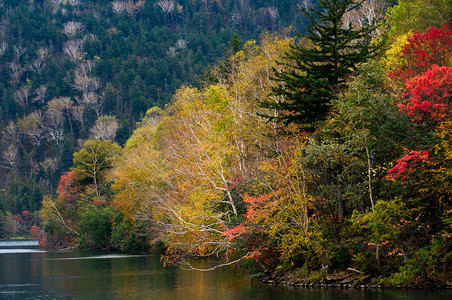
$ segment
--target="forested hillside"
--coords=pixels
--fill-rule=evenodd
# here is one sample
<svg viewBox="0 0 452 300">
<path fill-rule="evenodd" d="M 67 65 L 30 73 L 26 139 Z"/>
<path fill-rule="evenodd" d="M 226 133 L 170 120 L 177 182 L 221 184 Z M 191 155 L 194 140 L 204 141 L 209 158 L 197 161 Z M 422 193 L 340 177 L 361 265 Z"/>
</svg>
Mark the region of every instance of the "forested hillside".
<svg viewBox="0 0 452 300">
<path fill-rule="evenodd" d="M 73 164 L 73 155 L 88 138 L 106 138 L 123 145 L 147 110 L 155 106 L 163 108 L 181 84 L 201 85 L 207 68 L 215 62 L 221 61 L 233 48 L 230 43 L 236 33 L 234 48 L 240 46 L 240 41 L 255 38 L 265 31 L 278 31 L 290 25 L 303 31 L 303 17 L 294 1 L 201 1 L 197 0 L 175 1 L 45 0 L 1 0 L 0 6 L 0 211 L 7 212 L 7 236 L 14 235 L 19 231 L 28 229 L 31 221 L 38 223 L 37 213 L 45 195 L 55 195 L 60 176 L 67 172 Z"/>
<path fill-rule="evenodd" d="M 212 268 L 233 264 L 248 269 L 253 276 L 294 283 L 321 280 L 325 284 L 344 277 L 356 286 L 365 283 L 392 286 L 446 286 L 451 280 L 452 238 L 451 199 L 451 118 L 452 54 L 451 3 L 446 0 L 412 0 L 388 1 L 320 0 L 311 5 L 306 1 L 275 1 L 259 8 L 251 2 L 201 1 L 186 2 L 160 1 L 150 7 L 147 2 L 134 2 L 135 12 L 121 11 L 128 17 L 146 20 L 139 10 L 146 8 L 160 14 L 163 29 L 176 35 L 157 56 L 156 61 L 166 57 L 165 67 L 145 65 L 144 51 L 115 58 L 118 64 L 131 60 L 137 63 L 126 72 L 137 72 L 134 76 L 117 78 L 122 71 L 111 61 L 107 65 L 107 49 L 113 42 L 103 44 L 100 37 L 88 35 L 87 23 L 70 38 L 63 33 L 61 58 L 71 71 L 42 73 L 62 79 L 52 90 L 63 93 L 37 101 L 34 96 L 24 97 L 20 88 L 40 86 L 32 82 L 41 76 L 31 70 L 28 82 L 23 72 L 15 78 L 10 64 L 20 64 L 27 52 L 11 49 L 4 90 L 19 117 L 6 125 L 2 141 L 4 163 L 9 169 L 2 174 L 6 180 L 3 203 L 16 203 L 8 199 L 24 199 L 25 188 L 29 199 L 35 198 L 35 186 L 47 189 L 45 180 L 59 180 L 55 195 L 44 196 L 41 212 L 44 231 L 41 241 L 46 247 L 118 250 L 130 252 L 159 251 L 165 263 L 196 269 L 196 258 L 211 258 Z M 222 54 L 202 54 L 198 64 L 193 43 L 189 38 L 194 27 L 208 39 L 215 29 L 214 6 L 225 25 L 218 27 Z M 53 5 L 44 6 L 56 16 L 83 16 L 74 6 L 66 4 L 55 10 Z M 63 47 L 77 37 L 86 41 L 73 61 Z M 147 77 L 171 65 L 172 58 L 178 63 L 157 84 Z M 272 29 L 242 43 L 233 33 L 239 26 L 243 37 Z M 116 19 L 118 6 L 104 6 L 109 20 Z M 274 16 L 281 17 L 261 26 L 259 12 Z M 206 13 L 195 21 L 196 13 L 182 14 L 191 7 Z M 125 123 L 139 121 L 129 138 Z M 124 29 L 119 23 L 106 36 L 115 36 Z M 204 72 L 201 66 L 217 58 L 221 60 Z M 174 70 L 181 70 L 180 84 L 174 83 Z M 51 162 L 55 163 L 64 174 L 52 173 Z M 305 34 L 295 36 L 289 24 Z M 73 111 L 83 110 L 83 117 L 76 119 Z M 15 219 L 31 219 L 30 211 Z M 171 7 L 176 4 L 172 13 L 161 13 Z M 48 48 L 49 58 L 58 52 Z M 182 6 L 181 13 L 176 15 L 177 4 Z M 126 92 L 136 89 L 142 96 Z M 301 19 L 308 27 L 300 30 Z M 142 85 L 134 81 L 139 75 Z M 357 280 L 349 272 L 360 275 Z"/>
</svg>

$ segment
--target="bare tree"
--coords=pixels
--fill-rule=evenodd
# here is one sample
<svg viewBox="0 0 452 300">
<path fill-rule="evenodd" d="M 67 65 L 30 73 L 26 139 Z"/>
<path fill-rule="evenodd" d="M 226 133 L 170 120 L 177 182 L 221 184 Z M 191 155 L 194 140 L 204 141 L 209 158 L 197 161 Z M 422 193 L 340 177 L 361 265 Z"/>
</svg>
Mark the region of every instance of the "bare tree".
<svg viewBox="0 0 452 300">
<path fill-rule="evenodd" d="M 14 93 L 14 98 L 16 102 L 20 105 L 24 107 L 28 107 L 29 105 L 28 97 L 29 99 L 31 89 L 29 85 L 24 85 L 18 90 Z"/>
<path fill-rule="evenodd" d="M 176 47 L 169 47 L 168 51 L 167 52 L 167 53 L 169 56 L 174 57 L 176 54 Z"/>
<path fill-rule="evenodd" d="M 43 116 L 41 111 L 35 111 L 17 121 L 17 128 L 21 134 L 23 134 L 27 136 L 31 139 L 33 144 L 37 146 L 40 145 L 44 132 L 42 125 L 42 120 Z"/>
<path fill-rule="evenodd" d="M 68 4 L 73 6 L 78 5 L 81 3 L 81 0 L 51 0 L 51 2 L 54 7 L 59 7 L 57 6 Z"/>
<path fill-rule="evenodd" d="M 94 109 L 98 117 L 100 116 L 102 106 L 103 102 L 103 97 L 99 97 L 98 93 L 92 92 L 83 93 L 81 97 L 75 97 L 76 100 L 80 105 Z"/>
<path fill-rule="evenodd" d="M 115 139 L 117 130 L 118 128 L 118 120 L 113 116 L 100 116 L 96 121 L 94 125 L 90 130 L 92 137 L 96 139 L 109 140 L 113 141 Z"/>
<path fill-rule="evenodd" d="M 74 62 L 80 61 L 83 57 L 82 47 L 83 45 L 83 40 L 79 39 L 74 39 L 76 40 L 70 40 L 65 42 L 63 46 L 63 49 L 64 53 L 68 55 L 70 59 Z"/>
<path fill-rule="evenodd" d="M 355 9 L 348 12 L 344 14 L 343 19 L 344 27 L 352 26 L 359 27 L 363 27 L 369 25 L 375 25 L 379 23 L 384 18 L 387 8 L 386 1 L 382 0 L 364 0 L 362 4 Z M 376 36 L 379 34 L 378 27 L 371 35 Z"/>
<path fill-rule="evenodd" d="M 135 2 L 131 0 L 129 0 L 126 4 L 126 9 L 128 13 L 133 15 L 137 13 L 138 11 L 144 7 L 144 1 L 139 1 Z"/>
<path fill-rule="evenodd" d="M 13 146 L 14 145 L 9 145 L 2 153 L 2 158 L 4 162 L 3 166 L 6 168 L 14 170 L 19 156 L 17 147 Z"/>
<path fill-rule="evenodd" d="M 84 122 L 84 115 L 85 107 L 83 106 L 72 106 L 71 111 L 71 116 L 83 126 Z"/>
<path fill-rule="evenodd" d="M 241 24 L 242 20 L 242 18 L 239 12 L 235 11 L 231 13 L 230 21 L 232 26 L 235 27 Z"/>
<path fill-rule="evenodd" d="M 0 43 L 0 56 L 3 56 L 6 51 L 8 47 L 8 44 L 6 42 L 2 41 Z"/>
<path fill-rule="evenodd" d="M 16 62 L 19 62 L 21 56 L 26 53 L 27 50 L 28 49 L 19 45 L 16 45 L 12 48 L 14 49 L 15 59 Z"/>
<path fill-rule="evenodd" d="M 58 159 L 56 158 L 46 158 L 45 160 L 40 163 L 41 167 L 47 172 L 49 170 L 55 170 L 58 166 Z"/>
<path fill-rule="evenodd" d="M 8 142 L 13 144 L 17 142 L 17 129 L 15 123 L 12 121 L 10 121 L 3 133 L 4 139 L 5 140 L 1 142 L 9 141 Z"/>
<path fill-rule="evenodd" d="M 90 61 L 78 65 L 75 71 L 73 84 L 72 85 L 75 89 L 81 93 L 81 96 L 75 98 L 78 103 L 83 106 L 91 108 L 95 110 L 98 117 L 100 116 L 102 106 L 103 102 L 103 98 L 99 96 L 97 92 L 101 86 L 99 78 L 90 76 L 94 64 L 92 61 Z"/>
<path fill-rule="evenodd" d="M 175 47 L 176 45 L 176 48 L 184 50 L 182 49 L 185 49 L 187 46 L 187 41 L 184 39 L 178 39 L 176 42 Z"/>
<path fill-rule="evenodd" d="M 165 12 L 166 14 L 170 14 L 173 13 L 175 8 L 175 4 L 173 0 L 162 0 L 155 3 L 163 10 L 161 11 Z"/>
<path fill-rule="evenodd" d="M 82 94 L 86 94 L 90 92 L 94 92 L 100 88 L 100 82 L 99 78 L 89 76 L 85 69 L 81 68 L 78 68 L 75 70 L 73 87 L 77 90 L 81 92 Z"/>
<path fill-rule="evenodd" d="M 37 58 L 36 60 L 28 65 L 28 69 L 35 73 L 36 74 L 41 74 L 41 73 L 45 66 L 44 60 L 40 58 Z"/>
<path fill-rule="evenodd" d="M 63 124 L 64 120 L 65 112 L 68 106 L 67 98 L 54 98 L 47 103 L 47 108 L 44 115 L 44 121 L 47 133 L 50 139 L 55 141 L 58 147 L 61 149 L 62 143 L 64 139 Z"/>
<path fill-rule="evenodd" d="M 165 14 L 165 20 L 168 15 L 170 15 L 172 20 L 173 17 L 173 15 L 175 8 L 175 4 L 174 0 L 162 0 L 155 3 L 158 5 L 162 10 Z M 166 23 L 166 20 L 165 21 Z"/>
<path fill-rule="evenodd" d="M 118 14 L 126 10 L 126 2 L 122 1 L 114 1 L 110 4 L 112 4 L 112 8 L 114 12 Z"/>
<path fill-rule="evenodd" d="M 74 21 L 69 21 L 63 24 L 64 28 L 63 29 L 63 33 L 69 37 L 71 37 L 77 34 L 78 33 L 82 33 L 85 28 L 85 27 L 82 23 Z"/>
<path fill-rule="evenodd" d="M 272 6 L 273 7 L 267 7 L 267 13 L 270 19 L 272 25 L 272 29 L 274 29 L 279 13 L 278 15 L 278 9 L 276 7 Z"/>
<path fill-rule="evenodd" d="M 301 9 L 305 9 L 308 10 L 311 6 L 312 8 L 312 0 L 303 0 L 302 2 L 297 4 L 297 8 L 301 11 L 303 10 Z"/>
<path fill-rule="evenodd" d="M 42 105 L 45 101 L 45 99 L 47 91 L 47 86 L 45 85 L 40 85 L 35 91 L 35 96 L 32 100 L 33 104 L 35 102 L 42 103 Z"/>
<path fill-rule="evenodd" d="M 20 82 L 20 78 L 21 76 L 24 72 L 24 68 L 19 64 L 15 62 L 13 62 L 9 64 L 9 66 L 12 72 L 12 77 L 14 81 L 16 84 Z"/>
</svg>

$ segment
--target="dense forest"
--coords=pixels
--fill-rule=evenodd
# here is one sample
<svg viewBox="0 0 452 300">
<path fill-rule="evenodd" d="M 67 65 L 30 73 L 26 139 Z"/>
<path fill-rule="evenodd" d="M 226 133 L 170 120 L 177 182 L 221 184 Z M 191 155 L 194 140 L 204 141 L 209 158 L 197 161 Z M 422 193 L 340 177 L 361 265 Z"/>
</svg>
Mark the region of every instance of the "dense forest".
<svg viewBox="0 0 452 300">
<path fill-rule="evenodd" d="M 451 117 L 452 53 L 451 4 L 446 0 L 364 0 L 274 1 L 59 1 L 2 3 L 3 39 L 2 70 L 2 176 L 0 233 L 8 234 L 19 225 L 39 236 L 46 247 L 118 250 L 129 252 L 161 251 L 165 263 L 191 268 L 195 258 L 216 258 L 214 267 L 236 263 L 257 277 L 278 271 L 290 272 L 292 279 L 321 278 L 348 269 L 370 277 L 380 284 L 409 286 L 444 285 L 451 279 L 452 227 L 451 208 Z M 36 18 L 36 32 L 22 29 Z"/>
<path fill-rule="evenodd" d="M 173 1 L 45 0 L 34 1 L 22 0 L 1 0 L 0 5 L 0 210 L 6 219 L 6 230 L 0 230 L 0 237 L 20 235 L 29 231 L 31 222 L 39 225 L 39 213 L 44 195 L 55 196 L 60 178 L 73 166 L 73 153 L 79 150 L 86 139 L 103 137 L 123 145 L 150 107 L 164 107 L 182 84 L 201 85 L 208 67 L 221 60 L 244 40 L 257 38 L 263 31 L 278 31 L 290 25 L 302 31 L 304 18 L 294 1 L 239 1 L 235 0 L 217 1 Z"/>
</svg>

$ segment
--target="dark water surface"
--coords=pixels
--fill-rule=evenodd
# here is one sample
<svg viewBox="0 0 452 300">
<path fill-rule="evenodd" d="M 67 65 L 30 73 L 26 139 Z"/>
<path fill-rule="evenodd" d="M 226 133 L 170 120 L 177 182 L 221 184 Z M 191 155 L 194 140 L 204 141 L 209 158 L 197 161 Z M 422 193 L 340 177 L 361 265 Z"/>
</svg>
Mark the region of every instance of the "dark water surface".
<svg viewBox="0 0 452 300">
<path fill-rule="evenodd" d="M 238 270 L 224 268 L 210 272 L 187 271 L 172 267 L 164 268 L 158 256 L 141 256 L 118 254 L 107 254 L 100 252 L 48 252 L 39 250 L 34 242 L 19 241 L 21 242 L 0 241 L 0 299 L 244 299 L 301 299 L 305 300 L 322 299 L 332 300 L 339 299 L 420 300 L 440 300 L 451 299 L 452 293 L 445 291 L 440 292 L 375 290 L 307 289 L 265 285 L 246 279 L 244 273 Z"/>
</svg>

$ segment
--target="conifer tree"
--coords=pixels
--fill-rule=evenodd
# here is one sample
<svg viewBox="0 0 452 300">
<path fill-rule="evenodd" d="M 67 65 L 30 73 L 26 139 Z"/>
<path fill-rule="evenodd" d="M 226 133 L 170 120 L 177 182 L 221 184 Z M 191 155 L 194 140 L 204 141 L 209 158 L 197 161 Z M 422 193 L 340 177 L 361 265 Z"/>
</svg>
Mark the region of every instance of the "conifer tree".
<svg viewBox="0 0 452 300">
<path fill-rule="evenodd" d="M 356 0 L 319 0 L 319 5 L 308 10 L 303 9 L 311 24 L 307 34 L 301 35 L 303 44 L 292 44 L 290 49 L 283 57 L 283 61 L 277 63 L 286 67 L 282 72 L 276 71 L 274 79 L 277 83 L 272 92 L 274 96 L 279 96 L 276 102 L 265 100 L 261 102 L 261 107 L 275 109 L 279 112 L 277 116 L 266 116 L 271 119 L 277 119 L 285 124 L 294 123 L 298 124 L 301 128 L 309 130 L 315 129 L 317 122 L 324 120 L 329 110 L 330 104 L 344 88 L 346 80 L 359 64 L 378 54 L 381 44 L 375 45 L 370 44 L 370 34 L 376 27 L 372 25 L 357 28 L 344 24 L 343 17 L 347 12 L 358 8 L 361 2 L 356 4 Z"/>
</svg>

